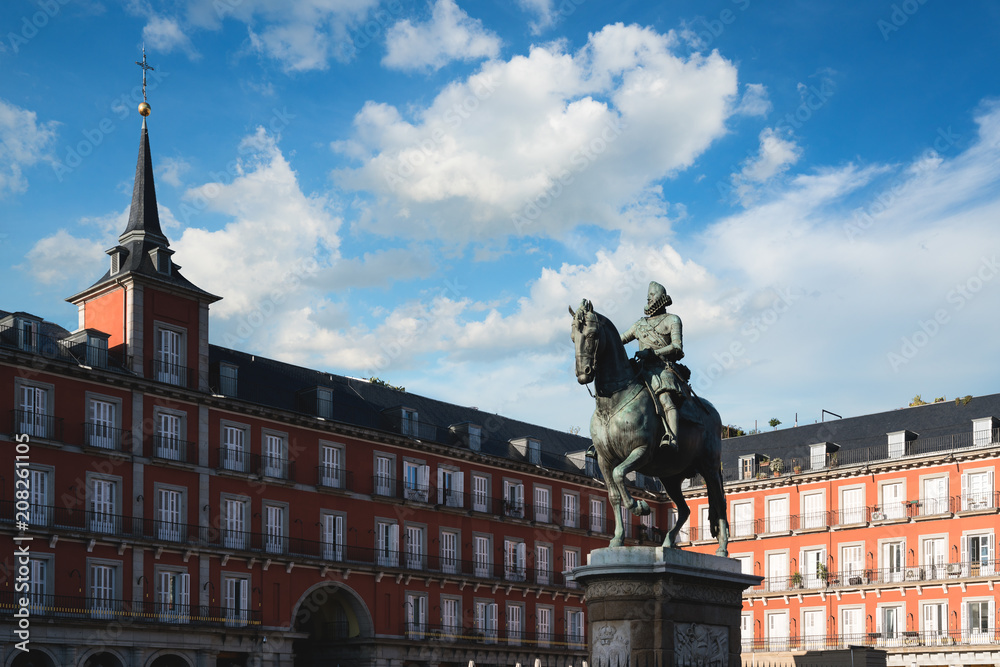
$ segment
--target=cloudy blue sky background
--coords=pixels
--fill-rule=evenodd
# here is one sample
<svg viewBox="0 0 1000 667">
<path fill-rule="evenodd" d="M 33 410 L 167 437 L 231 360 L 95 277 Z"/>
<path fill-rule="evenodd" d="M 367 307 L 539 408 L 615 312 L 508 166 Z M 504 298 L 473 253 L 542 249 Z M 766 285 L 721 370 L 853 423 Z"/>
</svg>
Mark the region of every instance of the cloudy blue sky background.
<svg viewBox="0 0 1000 667">
<path fill-rule="evenodd" d="M 161 218 L 186 277 L 224 299 L 212 308 L 212 342 L 336 373 L 380 377 L 411 391 L 560 428 L 587 427 L 593 402 L 573 377 L 567 306 L 588 297 L 623 330 L 640 315 L 650 278 L 664 282 L 685 325 L 685 348 L 697 391 L 717 404 L 726 422 L 749 428 L 776 416 L 786 426 L 817 421 L 823 408 L 847 416 L 903 407 L 918 393 L 926 399 L 997 393 L 1000 223 L 1000 6 L 992 2 L 765 2 L 750 0 L 603 3 L 593 0 L 378 2 L 374 0 L 178 0 L 172 1 L 18 0 L 0 6 L 0 309 L 29 311 L 74 329 L 76 310 L 62 300 L 100 277 L 127 216 L 140 129 L 138 60 L 143 41 L 151 64 L 149 124 Z"/>
</svg>

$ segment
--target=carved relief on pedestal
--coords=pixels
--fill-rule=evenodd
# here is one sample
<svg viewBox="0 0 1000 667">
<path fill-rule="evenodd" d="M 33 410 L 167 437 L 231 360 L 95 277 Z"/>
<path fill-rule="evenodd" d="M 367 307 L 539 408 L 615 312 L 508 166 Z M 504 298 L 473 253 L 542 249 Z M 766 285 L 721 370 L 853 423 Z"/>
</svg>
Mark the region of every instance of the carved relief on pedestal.
<svg viewBox="0 0 1000 667">
<path fill-rule="evenodd" d="M 652 596 L 653 592 L 653 588 L 649 583 L 631 580 L 614 580 L 610 581 L 600 581 L 587 587 L 586 597 L 591 600 L 599 599 L 609 597 L 640 597 L 647 598 Z"/>
<path fill-rule="evenodd" d="M 596 624 L 593 628 L 592 649 L 591 654 L 594 667 L 629 667 L 630 647 L 630 627 L 628 621 L 614 621 Z"/>
<path fill-rule="evenodd" d="M 693 664 L 717 664 L 724 665 L 728 664 L 729 628 L 725 626 L 717 626 L 694 623 L 674 623 L 674 655 L 677 662 L 689 662 Z"/>
</svg>

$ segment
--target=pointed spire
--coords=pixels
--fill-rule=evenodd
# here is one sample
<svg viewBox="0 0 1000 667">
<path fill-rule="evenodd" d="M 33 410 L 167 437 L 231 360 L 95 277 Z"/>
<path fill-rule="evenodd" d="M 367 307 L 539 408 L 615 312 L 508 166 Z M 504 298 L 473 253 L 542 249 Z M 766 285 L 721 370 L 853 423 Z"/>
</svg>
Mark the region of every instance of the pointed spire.
<svg viewBox="0 0 1000 667">
<path fill-rule="evenodd" d="M 119 239 L 120 243 L 124 244 L 132 240 L 148 240 L 168 247 L 169 242 L 162 231 L 159 222 L 155 191 L 151 154 L 145 116 L 142 125 L 140 146 L 135 175 L 133 194 L 128 224 L 124 232 Z"/>
</svg>

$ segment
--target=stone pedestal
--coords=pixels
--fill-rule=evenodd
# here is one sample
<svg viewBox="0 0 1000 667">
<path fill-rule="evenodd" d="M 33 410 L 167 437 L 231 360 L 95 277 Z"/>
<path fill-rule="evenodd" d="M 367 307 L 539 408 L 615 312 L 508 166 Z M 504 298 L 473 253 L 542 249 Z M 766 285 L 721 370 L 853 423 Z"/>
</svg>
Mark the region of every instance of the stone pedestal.
<svg viewBox="0 0 1000 667">
<path fill-rule="evenodd" d="M 743 574 L 738 561 L 715 556 L 658 547 L 622 547 L 597 549 L 589 553 L 587 565 L 573 569 L 571 577 L 585 587 L 591 667 L 740 667 L 740 624 L 743 589 L 761 583 L 762 577 Z"/>
</svg>

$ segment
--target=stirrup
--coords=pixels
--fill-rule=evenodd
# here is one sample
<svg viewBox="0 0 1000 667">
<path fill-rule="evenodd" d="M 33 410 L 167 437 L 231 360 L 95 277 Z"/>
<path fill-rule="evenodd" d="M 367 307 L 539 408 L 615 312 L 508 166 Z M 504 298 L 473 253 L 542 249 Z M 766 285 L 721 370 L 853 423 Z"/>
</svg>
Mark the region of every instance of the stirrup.
<svg viewBox="0 0 1000 667">
<path fill-rule="evenodd" d="M 666 433 L 661 439 L 659 446 L 662 448 L 666 448 L 670 450 L 674 453 L 678 453 L 679 449 L 676 437 L 668 433 Z"/>
</svg>

